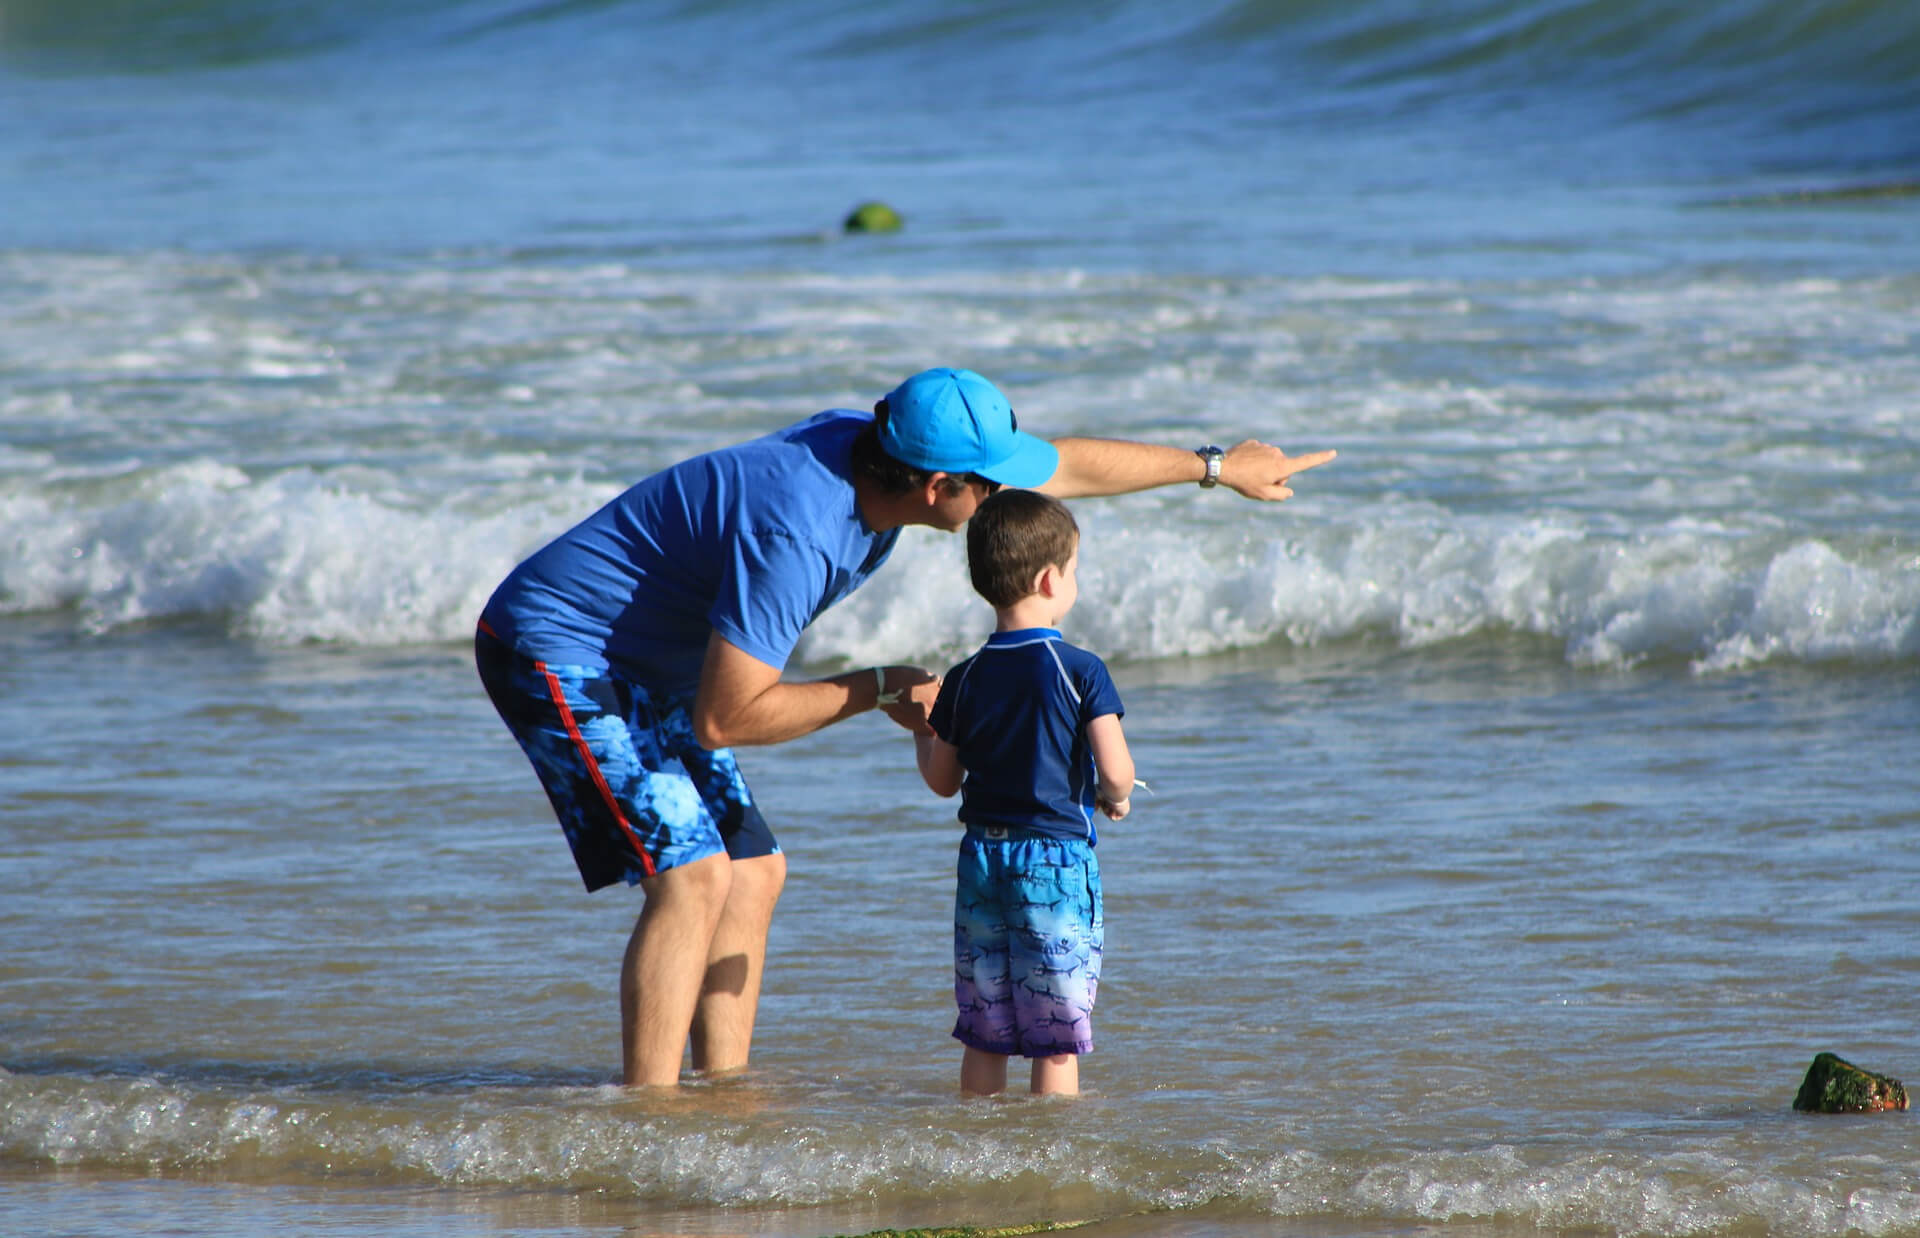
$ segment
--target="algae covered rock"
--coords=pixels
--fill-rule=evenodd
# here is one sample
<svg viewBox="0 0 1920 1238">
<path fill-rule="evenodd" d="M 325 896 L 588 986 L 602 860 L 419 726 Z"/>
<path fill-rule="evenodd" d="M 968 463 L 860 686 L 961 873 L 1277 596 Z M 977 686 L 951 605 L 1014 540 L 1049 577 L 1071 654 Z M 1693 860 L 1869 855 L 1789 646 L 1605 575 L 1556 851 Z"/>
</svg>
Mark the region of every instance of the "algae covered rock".
<svg viewBox="0 0 1920 1238">
<path fill-rule="evenodd" d="M 1812 1062 L 1793 1104 L 1794 1110 L 1823 1113 L 1852 1113 L 1907 1110 L 1909 1103 L 1906 1090 L 1900 1081 L 1864 1070 L 1830 1053 L 1820 1053 Z"/>
<path fill-rule="evenodd" d="M 897 232 L 904 226 L 900 216 L 894 209 L 882 202 L 870 201 L 858 206 L 847 216 L 843 224 L 844 231 L 851 233 L 874 233 Z"/>
</svg>

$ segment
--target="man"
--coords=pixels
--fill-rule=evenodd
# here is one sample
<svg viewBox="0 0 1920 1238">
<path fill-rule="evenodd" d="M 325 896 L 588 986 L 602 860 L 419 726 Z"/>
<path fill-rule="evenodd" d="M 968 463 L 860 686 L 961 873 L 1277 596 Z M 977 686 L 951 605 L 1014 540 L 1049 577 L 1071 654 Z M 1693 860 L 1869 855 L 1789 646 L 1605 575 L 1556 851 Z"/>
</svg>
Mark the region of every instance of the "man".
<svg viewBox="0 0 1920 1238">
<path fill-rule="evenodd" d="M 1060 498 L 1120 494 L 1184 481 L 1226 486 L 1252 499 L 1285 500 L 1290 476 L 1333 458 L 1331 450 L 1294 458 L 1258 441 L 1194 450 L 1073 437 L 1051 443 L 1019 430 L 1006 398 L 975 372 L 934 368 L 908 378 L 868 414 L 831 410 L 765 437 L 684 461 L 640 482 L 516 567 L 484 608 L 475 657 L 485 689 L 541 777 L 589 891 L 620 881 L 641 886 L 646 900 L 626 950 L 621 979 L 624 1083 L 633 1086 L 675 1086 L 690 1037 L 695 1071 L 722 1072 L 747 1065 L 770 917 L 785 881 L 785 860 L 738 770 L 731 748 L 783 742 L 877 707 L 906 729 L 923 733 L 939 681 L 920 667 L 867 668 L 809 682 L 783 680 L 782 670 L 805 626 L 877 571 L 907 524 L 957 531 L 1000 485 L 1037 489 Z"/>
</svg>

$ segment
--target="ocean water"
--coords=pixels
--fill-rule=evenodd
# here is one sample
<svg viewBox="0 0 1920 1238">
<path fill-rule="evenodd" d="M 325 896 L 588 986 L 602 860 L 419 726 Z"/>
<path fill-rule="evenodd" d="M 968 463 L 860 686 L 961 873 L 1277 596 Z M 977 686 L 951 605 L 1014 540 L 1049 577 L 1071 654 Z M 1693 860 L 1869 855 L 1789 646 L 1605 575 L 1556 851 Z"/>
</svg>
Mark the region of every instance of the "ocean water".
<svg viewBox="0 0 1920 1238">
<path fill-rule="evenodd" d="M 1521 0 L 1066 4 L 449 2 L 355 5 L 0 3 L 0 1233 L 735 1235 L 795 1238 L 913 1225 L 1086 1221 L 1089 1235 L 1920 1235 L 1920 1129 L 1911 1113 L 1811 1118 L 1789 1104 L 1817 1051 L 1920 1084 L 1920 12 L 1903 0 L 1737 0 L 1701 6 Z M 638 894 L 583 894 L 545 802 L 477 685 L 465 644 L 480 603 L 518 558 L 648 470 L 832 406 L 861 407 L 926 364 L 967 364 L 997 379 L 1035 431 L 1340 450 L 1279 508 L 1187 488 L 1081 503 L 1084 589 L 1068 635 L 1109 658 L 1149 796 L 1102 837 L 1110 942 L 1083 1098 L 961 1100 L 950 1008 L 951 807 L 920 788 L 904 736 L 869 717 L 742 759 L 790 858 L 751 1072 L 659 1097 L 617 1089 L 616 970 Z M 943 668 L 989 627 L 952 537 L 911 529 L 883 575 L 810 631 L 794 674 L 900 660 Z M 868 198 L 901 210 L 901 234 L 845 237 L 839 219 Z"/>
</svg>

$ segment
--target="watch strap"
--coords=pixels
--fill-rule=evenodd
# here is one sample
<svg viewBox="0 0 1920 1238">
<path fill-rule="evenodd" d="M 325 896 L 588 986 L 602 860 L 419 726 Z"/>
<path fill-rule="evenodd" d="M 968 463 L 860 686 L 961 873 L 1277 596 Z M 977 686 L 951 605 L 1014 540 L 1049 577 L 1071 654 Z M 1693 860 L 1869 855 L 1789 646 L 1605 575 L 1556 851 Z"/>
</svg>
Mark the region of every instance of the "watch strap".
<svg viewBox="0 0 1920 1238">
<path fill-rule="evenodd" d="M 1195 454 L 1203 460 L 1206 470 L 1204 476 L 1197 482 L 1201 488 L 1212 488 L 1218 485 L 1225 452 L 1221 447 L 1211 444 L 1195 450 Z"/>
</svg>

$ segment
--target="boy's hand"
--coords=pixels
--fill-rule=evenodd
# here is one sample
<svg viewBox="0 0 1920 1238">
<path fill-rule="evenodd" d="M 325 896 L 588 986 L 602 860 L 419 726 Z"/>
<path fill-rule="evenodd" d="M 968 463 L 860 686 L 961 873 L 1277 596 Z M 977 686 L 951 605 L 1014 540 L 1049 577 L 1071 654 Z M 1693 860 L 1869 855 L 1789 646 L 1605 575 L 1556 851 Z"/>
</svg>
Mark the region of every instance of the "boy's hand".
<svg viewBox="0 0 1920 1238">
<path fill-rule="evenodd" d="M 1110 819 L 1116 821 L 1120 820 L 1127 816 L 1130 811 L 1130 797 L 1116 801 L 1109 800 L 1103 797 L 1099 797 L 1096 802 L 1098 809 Z"/>
</svg>

